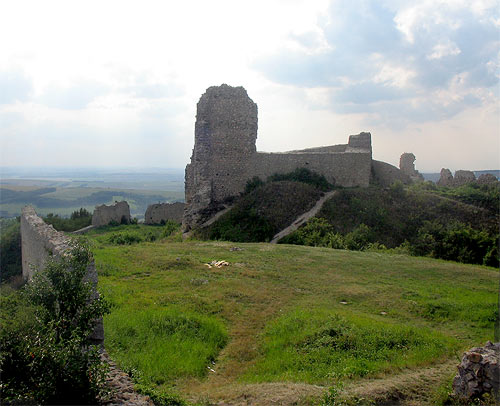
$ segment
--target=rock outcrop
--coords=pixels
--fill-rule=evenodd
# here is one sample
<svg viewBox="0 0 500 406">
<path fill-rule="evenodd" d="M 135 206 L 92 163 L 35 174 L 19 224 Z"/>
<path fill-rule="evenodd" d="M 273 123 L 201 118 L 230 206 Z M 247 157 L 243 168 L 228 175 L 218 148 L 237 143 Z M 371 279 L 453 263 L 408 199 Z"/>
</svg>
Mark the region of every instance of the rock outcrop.
<svg viewBox="0 0 500 406">
<path fill-rule="evenodd" d="M 131 218 L 129 205 L 125 200 L 120 202 L 115 202 L 115 204 L 110 206 L 104 205 L 96 206 L 92 218 L 92 226 L 98 227 L 107 225 L 112 222 L 115 222 L 121 224 L 126 224 L 130 223 Z"/>
<path fill-rule="evenodd" d="M 478 398 L 486 393 L 490 393 L 497 397 L 500 396 L 500 343 L 495 343 L 487 342 L 484 347 L 476 347 L 464 353 L 462 360 L 458 367 L 458 372 L 453 381 L 453 389 L 455 393 L 459 398 L 470 399 Z"/>
<path fill-rule="evenodd" d="M 164 223 L 169 220 L 174 221 L 178 223 L 182 223 L 183 216 L 185 207 L 184 203 L 177 202 L 175 203 L 162 203 L 149 205 L 146 211 L 144 220 L 145 224 L 160 224 Z"/>
<path fill-rule="evenodd" d="M 412 153 L 404 153 L 400 157 L 399 169 L 405 174 L 408 175 L 413 182 L 422 181 L 425 179 L 415 168 L 414 161 L 415 163 L 415 155 Z"/>
</svg>

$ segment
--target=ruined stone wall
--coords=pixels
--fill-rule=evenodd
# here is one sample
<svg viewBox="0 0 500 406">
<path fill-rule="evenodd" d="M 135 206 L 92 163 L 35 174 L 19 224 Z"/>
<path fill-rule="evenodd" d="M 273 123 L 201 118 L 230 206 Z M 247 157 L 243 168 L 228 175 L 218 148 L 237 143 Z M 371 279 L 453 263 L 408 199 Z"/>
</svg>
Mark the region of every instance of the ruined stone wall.
<svg viewBox="0 0 500 406">
<path fill-rule="evenodd" d="M 404 184 L 409 184 L 412 182 L 411 178 L 396 167 L 387 163 L 379 161 L 372 160 L 372 179 L 373 183 L 377 184 L 383 187 L 387 187 L 398 181 L 402 182 Z"/>
<path fill-rule="evenodd" d="M 92 226 L 98 227 L 107 225 L 111 222 L 124 223 L 130 223 L 131 218 L 129 204 L 125 201 L 117 202 L 113 205 L 108 206 L 104 205 L 96 206 L 92 218 Z"/>
<path fill-rule="evenodd" d="M 412 181 L 416 182 L 424 180 L 424 178 L 415 168 L 414 162 L 416 158 L 413 153 L 403 153 L 400 157 L 400 161 L 399 168 L 404 174 L 409 176 Z"/>
<path fill-rule="evenodd" d="M 323 175 L 332 184 L 340 186 L 349 187 L 359 186 L 364 187 L 369 186 L 371 162 L 371 154 L 367 153 L 316 153 L 257 153 L 254 159 L 252 168 L 249 179 L 254 176 L 257 176 L 264 180 L 269 176 L 278 173 L 288 173 L 298 168 L 306 168 Z"/>
<path fill-rule="evenodd" d="M 34 273 L 44 269 L 47 263 L 50 258 L 61 258 L 69 253 L 71 246 L 71 240 L 64 233 L 56 231 L 52 225 L 48 225 L 39 217 L 31 206 L 27 206 L 22 209 L 20 230 L 21 232 L 22 268 L 23 278 L 28 281 L 32 279 Z M 87 278 L 95 287 L 97 284 L 97 273 L 93 259 L 87 270 Z M 102 320 L 97 322 L 92 339 L 98 342 L 102 342 L 104 338 L 104 334 Z"/>
<path fill-rule="evenodd" d="M 247 181 L 256 175 L 264 180 L 269 176 L 276 173 L 288 173 L 302 166 L 325 176 L 330 183 L 345 187 L 368 186 L 371 178 L 372 160 L 371 133 L 366 133 L 350 136 L 348 144 L 327 146 L 283 153 L 262 153 L 256 151 L 257 125 L 257 105 L 249 98 L 244 88 L 225 85 L 208 88 L 198 102 L 195 129 L 195 143 L 190 164 L 187 165 L 185 175 L 185 194 L 186 208 L 184 213 L 183 224 L 186 232 L 204 219 L 204 212 L 216 212 L 227 199 L 239 195 L 245 188 Z"/>
<path fill-rule="evenodd" d="M 169 220 L 181 223 L 183 216 L 185 207 L 184 203 L 177 202 L 172 204 L 168 203 L 153 204 L 148 206 L 145 215 L 145 224 L 160 224 Z"/>
</svg>

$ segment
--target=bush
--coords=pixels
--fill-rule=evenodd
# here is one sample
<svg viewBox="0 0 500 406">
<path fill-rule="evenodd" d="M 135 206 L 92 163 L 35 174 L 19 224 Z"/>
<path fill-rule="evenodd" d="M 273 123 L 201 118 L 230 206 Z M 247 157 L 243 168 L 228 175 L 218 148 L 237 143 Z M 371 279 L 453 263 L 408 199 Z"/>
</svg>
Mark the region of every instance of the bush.
<svg viewBox="0 0 500 406">
<path fill-rule="evenodd" d="M 326 179 L 324 176 L 310 170 L 306 168 L 298 168 L 292 172 L 285 174 L 275 174 L 268 177 L 267 182 L 287 181 L 300 182 L 312 185 L 324 192 L 332 189 L 334 187 Z M 255 183 L 255 177 L 254 180 Z"/>
<path fill-rule="evenodd" d="M 350 233 L 345 236 L 345 247 L 350 250 L 363 250 L 369 247 L 370 243 L 374 242 L 375 236 L 370 227 L 364 224 L 360 224 L 359 226 Z"/>
<path fill-rule="evenodd" d="M 8 220 L 2 219 L 0 226 L 0 283 L 15 275 L 18 275 L 22 273 L 21 255 L 21 243 L 20 224 L 19 219 L 12 219 Z"/>
<path fill-rule="evenodd" d="M 427 221 L 419 231 L 418 236 L 411 249 L 413 255 L 427 256 L 466 263 L 487 265 L 497 267 L 499 266 L 498 249 L 498 237 L 492 237 L 487 232 L 476 230 L 460 222 L 454 222 L 445 226 L 435 221 Z"/>
<path fill-rule="evenodd" d="M 91 344 L 90 336 L 95 326 L 95 321 L 109 311 L 109 304 L 101 297 L 95 297 L 94 288 L 90 282 L 85 281 L 88 266 L 91 260 L 90 252 L 86 246 L 74 245 L 69 256 L 58 261 L 54 260 L 49 261 L 45 269 L 36 273 L 31 281 L 20 294 L 13 293 L 6 301 L 10 303 L 6 311 L 2 306 L 1 320 L 3 327 L 0 334 L 0 367 L 2 374 L 1 399 L 4 401 L 33 402 L 44 404 L 95 404 L 98 397 L 104 394 L 104 388 L 107 366 L 101 361 L 98 348 Z M 28 313 L 33 317 L 24 317 Z"/>
<path fill-rule="evenodd" d="M 344 240 L 342 236 L 334 231 L 333 226 L 328 223 L 324 218 L 312 218 L 310 221 L 293 233 L 280 240 L 279 243 L 286 243 L 302 245 L 327 247 L 337 249 L 344 249 Z"/>
<path fill-rule="evenodd" d="M 161 237 L 164 238 L 168 237 L 174 233 L 180 230 L 180 224 L 172 220 L 167 220 L 164 225 Z"/>
<path fill-rule="evenodd" d="M 56 214 L 50 213 L 42 219 L 48 224 L 52 224 L 55 229 L 59 231 L 72 232 L 91 225 L 92 214 L 85 209 L 81 208 L 73 212 L 70 216 L 70 218 L 63 218 Z"/>
</svg>

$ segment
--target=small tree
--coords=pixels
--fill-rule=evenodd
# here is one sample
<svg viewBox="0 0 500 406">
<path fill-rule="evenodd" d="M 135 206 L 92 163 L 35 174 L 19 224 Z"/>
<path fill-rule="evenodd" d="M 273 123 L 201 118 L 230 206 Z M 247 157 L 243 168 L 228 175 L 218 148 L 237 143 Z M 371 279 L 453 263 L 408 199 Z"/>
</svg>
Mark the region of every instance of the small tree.
<svg viewBox="0 0 500 406">
<path fill-rule="evenodd" d="M 2 375 L 1 396 L 2 400 L 30 400 L 44 404 L 94 404 L 99 396 L 103 394 L 107 368 L 106 364 L 101 360 L 98 347 L 91 345 L 90 337 L 97 320 L 109 311 L 109 304 L 100 296 L 96 294 L 94 285 L 87 278 L 87 269 L 92 259 L 89 249 L 84 245 L 75 243 L 69 255 L 59 260 L 51 259 L 44 270 L 35 273 L 32 281 L 24 288 L 24 297 L 33 310 L 34 319 L 31 324 L 21 323 L 10 323 L 8 328 L 0 333 L 0 367 Z"/>
</svg>

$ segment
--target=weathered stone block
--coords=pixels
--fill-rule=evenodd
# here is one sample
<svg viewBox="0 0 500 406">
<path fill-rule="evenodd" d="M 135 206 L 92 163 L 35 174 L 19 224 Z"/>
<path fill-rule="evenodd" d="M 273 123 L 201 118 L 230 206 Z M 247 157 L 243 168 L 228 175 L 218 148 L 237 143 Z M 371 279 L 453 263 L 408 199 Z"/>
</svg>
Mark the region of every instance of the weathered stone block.
<svg viewBox="0 0 500 406">
<path fill-rule="evenodd" d="M 120 224 L 124 223 L 126 224 L 130 223 L 131 218 L 129 204 L 125 201 L 117 202 L 113 205 L 108 206 L 104 205 L 96 206 L 92 218 L 92 225 L 96 227 L 107 225 L 112 222 L 115 222 Z"/>
<path fill-rule="evenodd" d="M 162 203 L 149 205 L 146 211 L 144 220 L 145 224 L 160 224 L 169 220 L 176 221 L 174 222 L 182 223 L 183 216 L 185 207 L 184 203 L 176 202 L 178 203 Z"/>
<path fill-rule="evenodd" d="M 464 353 L 462 360 L 458 367 L 458 372 L 453 381 L 453 388 L 456 395 L 460 398 L 471 399 L 480 397 L 486 393 L 491 393 L 495 396 L 500 396 L 500 343 L 492 343 L 488 341 L 484 347 L 476 347 Z"/>
</svg>

